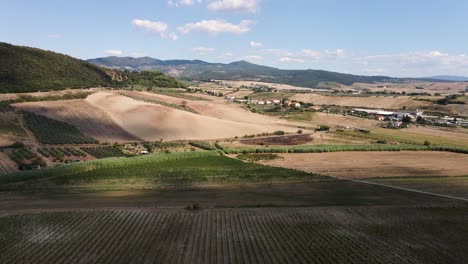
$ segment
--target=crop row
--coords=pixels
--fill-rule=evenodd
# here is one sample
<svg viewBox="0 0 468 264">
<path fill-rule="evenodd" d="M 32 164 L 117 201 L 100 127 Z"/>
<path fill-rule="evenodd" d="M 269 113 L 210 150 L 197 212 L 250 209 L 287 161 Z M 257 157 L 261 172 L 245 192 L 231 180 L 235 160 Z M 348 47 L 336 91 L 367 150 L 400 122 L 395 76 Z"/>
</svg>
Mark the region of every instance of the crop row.
<svg viewBox="0 0 468 264">
<path fill-rule="evenodd" d="M 81 150 L 99 159 L 103 158 L 116 157 L 124 157 L 125 155 L 118 147 L 110 146 L 101 146 L 97 147 L 82 147 Z"/>
<path fill-rule="evenodd" d="M 39 115 L 29 112 L 24 112 L 23 116 L 28 128 L 33 132 L 36 137 L 41 143 L 48 144 L 91 144 L 98 143 L 98 141 L 90 137 L 85 135 L 79 131 L 76 127 L 68 123 L 62 122 L 57 120 L 51 119 L 45 116 Z"/>
<path fill-rule="evenodd" d="M 14 110 L 15 109 L 11 106 L 10 102 L 6 101 L 1 101 L 0 104 L 0 112 L 9 112 Z"/>
<path fill-rule="evenodd" d="M 264 209 L 221 209 L 205 210 L 195 213 L 185 211 L 145 210 L 96 211 L 57 212 L 0 217 L 0 245 L 2 249 L 0 263 L 177 263 L 366 263 L 386 263 L 390 264 L 413 263 L 463 263 L 468 257 L 466 246 L 468 235 L 466 227 L 467 210 L 463 208 L 385 208 L 286 208 Z M 441 244 L 445 250 L 440 250 Z"/>
<path fill-rule="evenodd" d="M 155 93 L 165 95 L 182 99 L 185 99 L 195 101 L 212 101 L 208 99 L 203 97 L 191 95 L 185 93 L 177 92 L 172 92 L 159 90 L 157 91 L 152 91 Z"/>
<path fill-rule="evenodd" d="M 49 177 L 53 177 L 61 175 L 66 175 L 77 174 L 89 171 L 102 170 L 105 175 L 105 171 L 109 171 L 115 169 L 119 171 L 120 174 L 125 174 L 127 178 L 135 174 L 130 170 L 135 169 L 141 169 L 152 168 L 163 162 L 176 161 L 184 159 L 188 159 L 220 156 L 219 152 L 212 151 L 208 152 L 180 152 L 168 154 L 164 154 L 141 156 L 133 158 L 128 158 L 118 157 L 96 160 L 87 161 L 85 162 L 72 164 L 68 166 L 59 166 L 39 171 L 33 173 L 29 172 L 22 172 L 16 173 L 0 178 L 0 183 L 7 183 L 23 181 L 30 179 L 39 179 Z M 126 171 L 122 169 L 126 167 Z"/>
<path fill-rule="evenodd" d="M 185 105 L 179 105 L 163 101 L 145 98 L 133 95 L 131 95 L 124 93 L 119 93 L 119 95 L 125 96 L 131 98 L 135 100 L 149 103 L 156 104 L 172 108 L 189 112 L 194 113 L 199 113 Z"/>
<path fill-rule="evenodd" d="M 9 156 L 18 166 L 20 170 L 30 170 L 30 169 L 42 167 L 46 165 L 43 159 L 29 149 L 25 148 L 16 148 L 18 149 L 14 149 L 10 152 Z"/>
<path fill-rule="evenodd" d="M 347 145 L 310 145 L 287 147 L 248 147 L 234 148 L 224 147 L 218 143 L 216 146 L 228 154 L 251 153 L 312 153 L 335 152 L 358 151 L 425 151 L 429 150 L 434 151 L 444 151 L 468 154 L 468 150 L 459 148 L 422 146 L 423 145 L 406 145 L 402 144 L 398 145 L 376 144 Z"/>
<path fill-rule="evenodd" d="M 182 142 L 154 142 L 152 143 L 146 143 L 144 144 L 145 148 L 150 149 L 166 149 L 177 148 L 181 148 L 186 146 L 186 144 Z"/>
<path fill-rule="evenodd" d="M 67 148 L 52 147 L 50 148 L 39 148 L 37 151 L 43 156 L 47 158 L 52 157 L 56 159 L 62 159 L 66 156 L 67 157 L 73 157 L 71 156 L 78 157 L 86 157 L 86 153 L 85 153 L 81 150 L 75 148 L 65 147 Z"/>
<path fill-rule="evenodd" d="M 190 145 L 201 149 L 208 150 L 216 150 L 217 148 L 216 146 L 212 144 L 207 142 L 197 141 L 192 141 L 194 142 L 189 142 Z"/>
</svg>

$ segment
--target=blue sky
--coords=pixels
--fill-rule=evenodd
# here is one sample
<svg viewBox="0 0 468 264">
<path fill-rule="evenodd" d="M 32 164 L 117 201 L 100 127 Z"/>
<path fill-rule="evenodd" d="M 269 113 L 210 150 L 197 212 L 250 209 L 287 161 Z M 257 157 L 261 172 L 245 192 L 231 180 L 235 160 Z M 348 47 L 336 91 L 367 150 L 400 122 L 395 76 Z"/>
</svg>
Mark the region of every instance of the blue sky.
<svg viewBox="0 0 468 264">
<path fill-rule="evenodd" d="M 468 75 L 468 0 L 427 0 L 423 1 L 383 0 L 329 0 L 325 1 L 307 0 L 147 0 L 120 1 L 96 0 L 67 1 L 59 0 L 0 0 L 2 10 L 0 18 L 0 41 L 52 50 L 83 59 L 112 55 L 125 56 L 149 56 L 161 59 L 199 59 L 211 62 L 230 62 L 243 59 L 260 64 L 289 69 L 322 69 L 349 73 L 371 75 L 412 76 L 416 77 L 442 74 Z"/>
</svg>

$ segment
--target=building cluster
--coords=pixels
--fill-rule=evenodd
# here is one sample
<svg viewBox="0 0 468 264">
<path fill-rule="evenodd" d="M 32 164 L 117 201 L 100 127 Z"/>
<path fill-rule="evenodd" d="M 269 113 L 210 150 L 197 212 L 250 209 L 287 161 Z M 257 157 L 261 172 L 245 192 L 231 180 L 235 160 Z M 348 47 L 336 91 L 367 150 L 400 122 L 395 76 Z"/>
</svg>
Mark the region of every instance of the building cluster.
<svg viewBox="0 0 468 264">
<path fill-rule="evenodd" d="M 424 112 L 419 110 L 409 111 L 404 110 L 394 111 L 390 111 L 371 109 L 354 108 L 353 107 L 352 112 L 360 114 L 364 114 L 368 116 L 372 116 L 377 120 L 389 120 L 398 121 L 404 118 L 405 117 L 410 117 L 410 118 L 415 120 L 420 116 L 422 117 Z"/>
<path fill-rule="evenodd" d="M 424 115 L 424 111 L 417 110 L 411 111 L 402 110 L 396 111 L 390 111 L 370 109 L 354 108 L 353 107 L 352 112 L 359 114 L 373 117 L 377 120 L 382 121 L 393 121 L 397 122 L 402 121 L 403 117 L 408 117 L 415 122 L 419 118 L 430 122 L 435 124 L 442 125 L 453 125 L 468 126 L 468 120 L 461 119 L 461 118 L 445 116 L 446 117 Z"/>
<path fill-rule="evenodd" d="M 284 108 L 301 108 L 301 104 L 298 101 L 286 99 L 278 100 L 280 99 L 264 100 L 258 100 L 247 98 L 237 98 L 233 96 L 225 96 L 225 102 L 232 102 L 244 104 L 257 105 L 265 105 L 276 106 Z"/>
</svg>

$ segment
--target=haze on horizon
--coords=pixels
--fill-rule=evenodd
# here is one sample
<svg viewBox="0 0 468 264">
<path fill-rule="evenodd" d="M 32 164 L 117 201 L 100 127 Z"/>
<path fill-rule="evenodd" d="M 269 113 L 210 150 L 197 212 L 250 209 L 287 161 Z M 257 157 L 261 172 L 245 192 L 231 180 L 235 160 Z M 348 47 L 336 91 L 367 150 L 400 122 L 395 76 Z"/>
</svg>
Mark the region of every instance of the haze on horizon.
<svg viewBox="0 0 468 264">
<path fill-rule="evenodd" d="M 301 0 L 291 3 L 269 0 L 210 0 L 114 1 L 94 1 L 66 2 L 54 0 L 37 1 L 25 0 L 0 0 L 3 11 L 0 19 L 0 41 L 46 49 L 85 59 L 107 56 L 128 56 L 135 57 L 148 56 L 160 59 L 198 59 L 211 62 L 228 62 L 243 60 L 284 69 L 319 69 L 363 75 L 386 75 L 400 77 L 419 77 L 439 75 L 468 75 L 468 35 L 466 31 L 468 2 L 460 0 L 413 2 L 398 0 L 389 2 L 365 0 L 355 3 L 343 0 L 325 1 L 311 1 Z"/>
</svg>

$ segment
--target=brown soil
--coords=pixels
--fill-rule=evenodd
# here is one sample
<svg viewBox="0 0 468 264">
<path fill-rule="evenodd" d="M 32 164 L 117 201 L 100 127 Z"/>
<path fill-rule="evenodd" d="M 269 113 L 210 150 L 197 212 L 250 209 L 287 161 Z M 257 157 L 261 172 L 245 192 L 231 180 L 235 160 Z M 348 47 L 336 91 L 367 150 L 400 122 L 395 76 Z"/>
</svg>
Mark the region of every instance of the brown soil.
<svg viewBox="0 0 468 264">
<path fill-rule="evenodd" d="M 404 106 L 408 108 L 420 108 L 431 104 L 430 102 L 422 101 L 418 101 L 414 100 L 407 96 L 400 96 L 396 97 L 390 96 L 371 96 L 367 97 L 359 96 L 325 96 L 317 94 L 298 94 L 290 98 L 292 99 L 301 101 L 308 102 L 319 105 L 334 105 L 356 107 L 385 108 L 383 109 L 400 109 Z"/>
<path fill-rule="evenodd" d="M 160 139 L 169 140 L 203 140 L 235 137 L 247 134 L 259 134 L 265 132 L 273 132 L 279 130 L 283 130 L 289 132 L 298 131 L 295 128 L 273 123 L 263 124 L 260 118 L 251 118 L 249 122 L 238 120 L 219 118 L 214 117 L 204 113 L 196 114 L 156 104 L 147 103 L 131 99 L 131 98 L 110 93 L 95 93 L 87 98 L 86 101 L 103 111 L 109 114 L 115 123 L 132 133 L 145 140 L 152 141 L 156 141 Z M 154 94 L 152 97 L 159 100 L 174 103 L 178 101 L 190 101 L 168 96 Z M 213 114 L 216 113 L 223 116 L 223 110 L 216 108 L 211 110 Z M 237 111 L 236 116 L 243 117 L 249 114 Z M 201 104 L 210 104 L 210 102 L 198 102 Z M 187 106 L 192 107 L 193 100 Z"/>
<path fill-rule="evenodd" d="M 338 152 L 334 153 L 306 154 L 280 154 L 283 159 L 261 162 L 265 164 L 295 169 L 328 175 L 355 179 L 377 177 L 429 176 L 462 176 L 468 174 L 468 155 L 445 152 Z"/>
<path fill-rule="evenodd" d="M 0 152 L 0 175 L 8 174 L 13 172 L 18 171 L 18 167 L 17 167 L 16 163 L 11 160 L 6 152 Z"/>
<path fill-rule="evenodd" d="M 97 139 L 102 142 L 106 142 L 110 143 L 119 142 L 137 141 L 142 140 L 126 131 L 116 124 L 107 113 L 83 100 L 69 100 L 67 101 L 38 102 L 14 104 L 15 107 L 24 110 L 47 116 L 47 117 L 72 124 L 78 128 L 83 132 Z"/>
<path fill-rule="evenodd" d="M 273 137 L 259 138 L 253 139 L 241 140 L 239 141 L 243 144 L 250 145 L 279 145 L 283 146 L 294 145 L 300 145 L 308 143 L 312 141 L 314 139 L 309 134 L 305 135 L 301 135 L 279 136 Z"/>
<path fill-rule="evenodd" d="M 462 129 L 464 128 L 456 129 L 452 128 L 436 127 L 425 127 L 421 126 L 417 127 L 413 126 L 412 127 L 400 130 L 403 132 L 407 132 L 435 136 L 449 138 L 459 139 L 463 139 L 468 141 L 468 129 Z"/>
<path fill-rule="evenodd" d="M 21 125 L 21 119 L 19 115 L 13 112 L 7 112 L 5 113 L 0 113 L 0 146 L 8 146 L 16 142 L 21 142 L 26 143 L 28 136 L 24 130 Z"/>
</svg>

